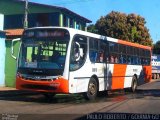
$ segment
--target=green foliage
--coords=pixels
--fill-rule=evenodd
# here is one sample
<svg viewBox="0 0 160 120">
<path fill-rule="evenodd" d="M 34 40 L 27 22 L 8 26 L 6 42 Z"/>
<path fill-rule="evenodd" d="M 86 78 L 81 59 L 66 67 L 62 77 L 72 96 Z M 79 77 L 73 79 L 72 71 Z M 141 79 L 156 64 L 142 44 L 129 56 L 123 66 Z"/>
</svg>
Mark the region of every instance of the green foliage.
<svg viewBox="0 0 160 120">
<path fill-rule="evenodd" d="M 94 33 L 98 33 L 98 31 L 95 26 L 96 25 L 92 24 L 88 26 L 88 32 Z"/>
<path fill-rule="evenodd" d="M 91 28 L 97 29 L 98 34 L 99 34 L 112 37 L 119 39 L 125 40 L 128 41 L 138 43 L 143 45 L 152 46 L 152 40 L 150 36 L 149 31 L 146 26 L 145 27 L 146 22 L 144 18 L 138 15 L 134 14 L 128 14 L 128 15 L 124 13 L 116 12 L 112 11 L 112 12 L 106 15 L 107 16 L 103 16 L 96 22 L 95 27 L 93 24 Z"/>
<path fill-rule="evenodd" d="M 154 45 L 153 50 L 153 54 L 160 54 L 160 41 L 157 41 Z"/>
</svg>

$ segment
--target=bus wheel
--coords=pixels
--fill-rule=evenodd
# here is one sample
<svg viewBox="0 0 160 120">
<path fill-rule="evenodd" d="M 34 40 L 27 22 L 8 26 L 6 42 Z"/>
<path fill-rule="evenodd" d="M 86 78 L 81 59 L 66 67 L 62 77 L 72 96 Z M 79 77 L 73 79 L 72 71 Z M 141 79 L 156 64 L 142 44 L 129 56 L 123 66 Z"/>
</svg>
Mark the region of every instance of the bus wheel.
<svg viewBox="0 0 160 120">
<path fill-rule="evenodd" d="M 135 92 L 137 88 L 137 78 L 134 76 L 133 75 L 131 88 L 130 90 L 131 92 Z"/>
<path fill-rule="evenodd" d="M 157 74 L 157 79 L 159 79 L 159 74 Z"/>
<path fill-rule="evenodd" d="M 94 100 L 96 98 L 98 89 L 97 82 L 95 79 L 95 78 L 92 77 L 90 80 L 88 85 L 88 89 L 86 93 L 84 93 L 84 95 L 85 99 L 90 100 Z"/>
<path fill-rule="evenodd" d="M 152 75 L 155 77 L 152 78 L 156 79 L 157 78 L 156 74 Z"/>
</svg>

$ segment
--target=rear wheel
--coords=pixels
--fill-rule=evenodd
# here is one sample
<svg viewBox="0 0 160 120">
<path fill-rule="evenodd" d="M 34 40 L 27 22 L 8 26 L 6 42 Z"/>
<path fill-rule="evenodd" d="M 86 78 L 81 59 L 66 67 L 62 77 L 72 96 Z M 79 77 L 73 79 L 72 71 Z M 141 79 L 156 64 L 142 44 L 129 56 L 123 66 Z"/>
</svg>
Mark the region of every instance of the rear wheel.
<svg viewBox="0 0 160 120">
<path fill-rule="evenodd" d="M 160 76 L 158 75 L 160 74 L 157 74 L 157 78 L 158 80 Z"/>
<path fill-rule="evenodd" d="M 137 88 L 137 79 L 134 75 L 132 79 L 131 87 L 127 88 L 124 89 L 125 92 L 135 92 Z"/>
<path fill-rule="evenodd" d="M 154 72 L 153 79 L 157 79 L 157 76 Z"/>
<path fill-rule="evenodd" d="M 132 79 L 132 84 L 130 90 L 131 92 L 135 92 L 137 88 L 137 79 L 134 75 Z"/>
<path fill-rule="evenodd" d="M 85 99 L 89 100 L 93 100 L 97 97 L 98 85 L 96 80 L 94 79 L 96 78 L 91 78 L 88 85 L 88 89 L 86 93 L 84 93 L 84 95 Z"/>
</svg>

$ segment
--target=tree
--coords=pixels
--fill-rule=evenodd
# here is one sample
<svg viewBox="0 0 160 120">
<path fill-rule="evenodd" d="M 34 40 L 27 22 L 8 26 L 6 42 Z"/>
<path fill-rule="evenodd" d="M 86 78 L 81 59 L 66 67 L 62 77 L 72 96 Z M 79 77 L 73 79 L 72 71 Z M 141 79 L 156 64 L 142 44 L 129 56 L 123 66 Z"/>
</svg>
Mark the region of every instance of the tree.
<svg viewBox="0 0 160 120">
<path fill-rule="evenodd" d="M 153 54 L 160 54 L 160 41 L 158 41 L 154 44 L 153 49 Z"/>
<path fill-rule="evenodd" d="M 112 37 L 119 39 L 120 39 L 132 42 L 138 43 L 143 45 L 152 46 L 152 40 L 150 36 L 149 31 L 146 26 L 145 27 L 146 22 L 144 18 L 138 15 L 134 14 L 128 14 L 112 11 L 112 12 L 105 16 L 101 16 L 101 18 L 97 21 L 95 25 L 95 29 L 97 29 L 98 34 L 99 34 Z"/>
<path fill-rule="evenodd" d="M 88 32 L 97 33 L 98 33 L 98 30 L 96 28 L 94 24 L 89 25 L 88 28 L 87 26 Z"/>
</svg>

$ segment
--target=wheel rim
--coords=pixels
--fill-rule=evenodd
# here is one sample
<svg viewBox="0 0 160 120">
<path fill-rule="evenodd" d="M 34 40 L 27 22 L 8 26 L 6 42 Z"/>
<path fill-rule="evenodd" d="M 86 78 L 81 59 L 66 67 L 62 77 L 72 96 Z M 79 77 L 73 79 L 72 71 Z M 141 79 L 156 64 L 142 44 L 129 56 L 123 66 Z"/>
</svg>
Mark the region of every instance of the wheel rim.
<svg viewBox="0 0 160 120">
<path fill-rule="evenodd" d="M 93 96 L 94 95 L 96 94 L 96 85 L 94 83 L 90 83 L 89 86 L 89 94 Z"/>
<path fill-rule="evenodd" d="M 136 82 L 137 81 L 134 81 L 133 84 L 133 93 L 136 89 L 136 85 L 137 87 Z"/>
</svg>

